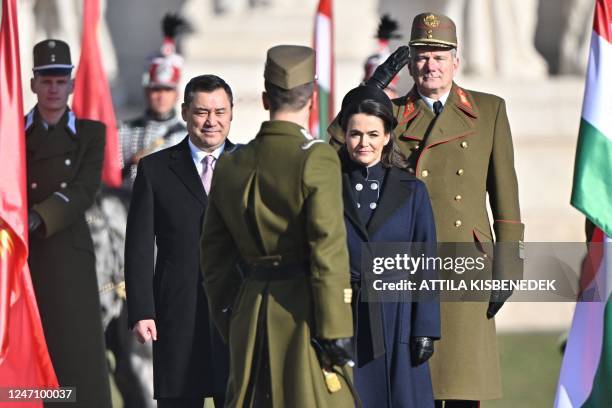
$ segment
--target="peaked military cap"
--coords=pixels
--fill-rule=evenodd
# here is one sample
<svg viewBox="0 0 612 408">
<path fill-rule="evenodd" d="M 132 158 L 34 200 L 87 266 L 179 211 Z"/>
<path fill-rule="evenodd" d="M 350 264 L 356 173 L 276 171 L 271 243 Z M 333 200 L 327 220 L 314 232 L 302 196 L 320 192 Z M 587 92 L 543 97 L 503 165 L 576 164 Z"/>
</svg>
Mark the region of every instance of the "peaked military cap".
<svg viewBox="0 0 612 408">
<path fill-rule="evenodd" d="M 60 40 L 50 39 L 39 42 L 35 45 L 33 51 L 33 58 L 34 62 L 33 71 L 37 73 L 52 75 L 69 75 L 74 67 L 71 62 L 70 50 L 68 44 Z"/>
<path fill-rule="evenodd" d="M 422 46 L 430 46 L 446 48 L 457 48 L 457 39 L 455 23 L 448 17 L 441 14 L 426 12 L 418 15 L 414 18 L 411 31 L 411 37 L 408 45 L 417 47 Z"/>
<path fill-rule="evenodd" d="M 301 85 L 311 82 L 315 80 L 315 53 L 313 49 L 305 46 L 287 45 L 280 45 L 271 48 L 268 50 L 264 73 L 264 77 L 266 81 L 284 89 L 289 90 Z"/>
</svg>

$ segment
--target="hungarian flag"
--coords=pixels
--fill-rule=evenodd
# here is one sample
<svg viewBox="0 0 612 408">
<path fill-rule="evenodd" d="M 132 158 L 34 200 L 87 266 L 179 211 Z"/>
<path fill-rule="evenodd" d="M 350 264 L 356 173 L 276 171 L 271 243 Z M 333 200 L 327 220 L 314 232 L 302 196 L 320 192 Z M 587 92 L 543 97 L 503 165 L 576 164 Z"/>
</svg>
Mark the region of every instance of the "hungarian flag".
<svg viewBox="0 0 612 408">
<path fill-rule="evenodd" d="M 16 0 L 3 0 L 0 35 L 0 160 L 3 175 L 0 179 L 0 387 L 57 387 L 58 383 L 49 357 L 27 263 L 27 243 L 28 235 L 24 122 L 23 118 L 16 5 Z M 3 401 L 2 406 L 35 407 L 43 406 L 41 402 L 9 404 Z M 6 402 L 7 395 L 0 395 L 1 399 Z"/>
<path fill-rule="evenodd" d="M 99 16 L 100 12 L 99 0 L 84 0 L 83 27 L 81 50 L 81 54 L 75 80 L 75 87 L 72 105 L 73 110 L 78 118 L 97 120 L 106 124 L 106 140 L 102 180 L 107 186 L 116 187 L 121 186 L 121 167 L 119 153 L 117 125 L 109 85 L 103 67 L 100 55 L 97 37 Z"/>
<path fill-rule="evenodd" d="M 318 7 L 315 21 L 314 36 L 314 49 L 316 53 L 317 97 L 314 108 L 311 112 L 309 122 L 310 132 L 315 138 L 324 137 L 327 133 L 327 128 L 334 116 L 334 66 L 332 0 L 320 0 Z"/>
<path fill-rule="evenodd" d="M 577 150 L 571 203 L 598 227 L 595 231 L 581 279 L 581 292 L 597 291 L 601 302 L 577 302 L 562 365 L 555 404 L 556 408 L 594 407 L 612 407 L 612 301 L 610 297 L 612 290 L 612 188 L 611 182 L 612 172 L 612 0 L 597 0 L 596 5 L 582 115 Z"/>
</svg>

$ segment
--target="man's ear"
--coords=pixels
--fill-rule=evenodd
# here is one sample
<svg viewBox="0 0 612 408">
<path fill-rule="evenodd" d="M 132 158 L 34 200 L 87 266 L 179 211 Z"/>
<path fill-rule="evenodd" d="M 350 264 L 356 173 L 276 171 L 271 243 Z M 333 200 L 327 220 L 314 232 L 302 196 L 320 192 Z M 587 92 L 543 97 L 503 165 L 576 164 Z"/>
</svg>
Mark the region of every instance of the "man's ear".
<svg viewBox="0 0 612 408">
<path fill-rule="evenodd" d="M 313 110 L 318 102 L 318 87 L 315 85 L 312 95 L 309 100 L 309 110 Z"/>
<path fill-rule="evenodd" d="M 32 93 L 36 94 L 35 85 L 35 79 L 33 76 L 30 80 L 30 88 L 32 92 Z"/>
<path fill-rule="evenodd" d="M 186 123 L 187 121 L 187 114 L 189 106 L 188 104 L 184 103 L 182 103 L 181 106 L 181 114 L 182 118 Z"/>
<path fill-rule="evenodd" d="M 70 79 L 69 82 L 69 94 L 72 94 L 74 90 L 74 79 Z"/>
<path fill-rule="evenodd" d="M 270 107 L 268 95 L 266 91 L 263 91 L 262 94 L 262 103 L 265 110 L 269 111 L 270 109 Z"/>
</svg>

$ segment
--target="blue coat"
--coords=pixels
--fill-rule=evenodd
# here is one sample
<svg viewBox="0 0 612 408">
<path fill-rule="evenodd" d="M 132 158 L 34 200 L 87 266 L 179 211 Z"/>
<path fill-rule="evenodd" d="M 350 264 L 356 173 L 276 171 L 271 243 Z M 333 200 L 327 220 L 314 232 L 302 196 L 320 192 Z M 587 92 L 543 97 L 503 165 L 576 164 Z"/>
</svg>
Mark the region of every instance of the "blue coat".
<svg viewBox="0 0 612 408">
<path fill-rule="evenodd" d="M 428 408 L 434 406 L 432 387 L 428 363 L 414 367 L 411 363 L 410 350 L 410 338 L 422 336 L 440 338 L 439 302 L 369 303 L 354 301 L 355 338 L 357 365 L 354 370 L 354 381 L 364 407 Z M 424 183 L 407 173 L 395 168 L 387 169 L 375 211 L 365 227 L 356 207 L 356 199 L 346 167 L 343 173 L 344 214 L 352 274 L 353 278 L 361 272 L 361 247 L 363 242 L 436 242 L 435 225 L 429 197 Z M 380 326 L 381 338 L 377 340 L 374 334 L 376 325 Z M 353 281 L 354 293 L 359 294 L 359 281 Z"/>
</svg>

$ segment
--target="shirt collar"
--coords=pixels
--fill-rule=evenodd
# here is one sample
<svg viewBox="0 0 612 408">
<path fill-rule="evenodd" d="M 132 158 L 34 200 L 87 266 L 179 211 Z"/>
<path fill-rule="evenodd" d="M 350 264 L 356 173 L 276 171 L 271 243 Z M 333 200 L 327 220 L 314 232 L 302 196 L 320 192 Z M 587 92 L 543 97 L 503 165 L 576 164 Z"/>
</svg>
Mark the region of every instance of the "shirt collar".
<svg viewBox="0 0 612 408">
<path fill-rule="evenodd" d="M 432 112 L 434 111 L 433 106 L 433 105 L 436 101 L 436 100 L 425 96 L 420 93 L 417 88 L 417 91 L 420 97 L 421 97 L 428 107 Z M 439 100 L 442 104 L 444 106 L 450 94 L 450 89 L 448 92 L 441 96 Z"/>
<path fill-rule="evenodd" d="M 205 156 L 212 154 L 216 161 L 220 156 L 223 152 L 225 147 L 225 142 L 211 153 L 202 150 L 193 144 L 190 138 L 188 136 L 188 143 L 193 160 L 198 163 L 202 161 Z"/>
</svg>

